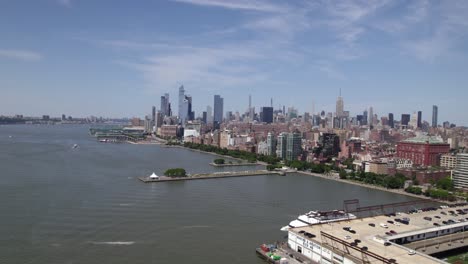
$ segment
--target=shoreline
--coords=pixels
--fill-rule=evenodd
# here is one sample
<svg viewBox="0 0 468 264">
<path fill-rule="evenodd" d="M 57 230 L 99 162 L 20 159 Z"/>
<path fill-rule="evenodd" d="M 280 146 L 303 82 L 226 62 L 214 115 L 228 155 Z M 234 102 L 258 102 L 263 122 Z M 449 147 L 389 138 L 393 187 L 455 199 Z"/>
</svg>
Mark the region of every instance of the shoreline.
<svg viewBox="0 0 468 264">
<path fill-rule="evenodd" d="M 388 189 L 384 187 L 353 181 L 336 178 L 316 173 L 309 172 L 303 171 L 296 171 L 297 173 L 309 176 L 312 176 L 321 178 L 334 181 L 350 184 L 351 184 L 363 187 L 376 190 L 384 191 L 397 194 L 409 196 L 415 198 L 421 199 L 430 200 L 434 202 L 447 204 L 456 203 L 458 202 L 454 201 L 456 202 L 444 201 L 435 199 L 421 195 L 418 195 L 406 192 L 402 189 Z"/>
<path fill-rule="evenodd" d="M 418 195 L 406 192 L 402 189 L 388 189 L 380 186 L 372 185 L 354 181 L 335 178 L 321 174 L 310 172 L 297 170 L 296 173 L 308 176 L 312 176 L 344 183 L 351 184 L 371 189 L 389 192 L 391 193 L 398 194 L 420 199 L 430 200 L 434 202 L 440 203 L 447 204 L 457 203 L 457 201 L 453 202 L 439 200 L 428 197 L 422 195 Z M 197 152 L 215 155 L 221 157 L 244 161 L 243 159 L 230 157 L 231 156 L 221 155 L 216 153 L 203 151 L 201 150 L 188 148 L 183 146 L 177 145 L 168 146 L 164 145 L 164 147 L 176 147 L 186 149 Z M 264 162 L 258 161 L 256 163 L 259 165 L 267 166 L 268 164 Z"/>
</svg>

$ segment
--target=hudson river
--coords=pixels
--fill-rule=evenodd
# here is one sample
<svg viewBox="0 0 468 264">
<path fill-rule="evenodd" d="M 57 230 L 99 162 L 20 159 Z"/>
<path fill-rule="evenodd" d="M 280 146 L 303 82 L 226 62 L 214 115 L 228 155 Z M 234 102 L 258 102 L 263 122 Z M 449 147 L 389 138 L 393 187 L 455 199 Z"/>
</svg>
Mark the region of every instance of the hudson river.
<svg viewBox="0 0 468 264">
<path fill-rule="evenodd" d="M 155 172 L 161 175 L 167 168 L 182 167 L 189 173 L 225 170 L 245 170 L 253 167 L 214 168 L 208 165 L 216 156 L 177 148 L 169 148 L 153 145 L 110 144 L 97 142 L 95 138 L 88 136 L 88 126 L 48 126 L 17 125 L 0 127 L 0 263 L 78 264 L 192 263 L 266 263 L 256 257 L 255 248 L 263 242 L 283 241 L 285 234 L 278 230 L 300 214 L 317 209 L 343 209 L 343 200 L 359 198 L 361 206 L 410 200 L 414 198 L 303 175 L 273 176 L 262 176 L 148 184 L 138 181 L 137 177 Z M 71 147 L 78 143 L 78 148 Z"/>
</svg>

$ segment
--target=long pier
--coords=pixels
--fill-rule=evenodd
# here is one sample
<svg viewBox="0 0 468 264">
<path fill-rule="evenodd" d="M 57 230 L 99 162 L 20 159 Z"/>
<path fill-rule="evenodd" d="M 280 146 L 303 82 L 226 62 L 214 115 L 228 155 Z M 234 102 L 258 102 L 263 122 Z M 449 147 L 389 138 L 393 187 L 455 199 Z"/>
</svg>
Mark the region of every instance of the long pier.
<svg viewBox="0 0 468 264">
<path fill-rule="evenodd" d="M 242 177 L 251 176 L 274 175 L 279 175 L 284 176 L 286 172 L 278 171 L 256 170 L 254 171 L 240 171 L 224 172 L 204 173 L 188 175 L 187 177 L 173 177 L 161 176 L 157 179 L 153 179 L 149 177 L 138 177 L 139 180 L 145 183 L 167 182 L 172 181 L 184 181 L 193 180 L 212 179 L 221 178 Z"/>
</svg>

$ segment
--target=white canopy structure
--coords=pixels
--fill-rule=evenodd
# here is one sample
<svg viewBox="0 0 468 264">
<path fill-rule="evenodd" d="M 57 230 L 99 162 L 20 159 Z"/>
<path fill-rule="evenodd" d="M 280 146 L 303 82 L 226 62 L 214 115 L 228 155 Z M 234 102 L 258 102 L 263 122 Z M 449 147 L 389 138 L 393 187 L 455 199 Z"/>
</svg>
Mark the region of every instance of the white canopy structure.
<svg viewBox="0 0 468 264">
<path fill-rule="evenodd" d="M 153 172 L 152 175 L 149 176 L 150 179 L 159 179 L 159 176 L 157 175 Z"/>
</svg>

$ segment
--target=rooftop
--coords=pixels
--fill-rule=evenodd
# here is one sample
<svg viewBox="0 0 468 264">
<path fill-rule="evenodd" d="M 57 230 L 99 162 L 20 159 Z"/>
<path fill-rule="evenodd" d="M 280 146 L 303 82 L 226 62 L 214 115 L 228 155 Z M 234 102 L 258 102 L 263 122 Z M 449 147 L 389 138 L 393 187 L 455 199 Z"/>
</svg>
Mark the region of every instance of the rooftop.
<svg viewBox="0 0 468 264">
<path fill-rule="evenodd" d="M 407 139 L 402 141 L 402 142 L 411 143 L 418 143 L 423 144 L 427 143 L 432 144 L 445 144 L 441 138 L 432 136 L 424 135 L 423 136 L 419 136 Z"/>
<path fill-rule="evenodd" d="M 393 240 L 399 237 L 429 231 L 433 229 L 438 230 L 453 227 L 460 225 L 468 225 L 467 215 L 460 215 L 456 216 L 450 215 L 449 211 L 468 208 L 468 205 L 459 207 L 422 212 L 412 214 L 404 213 L 399 213 L 395 216 L 387 216 L 383 215 L 363 218 L 347 221 L 343 221 L 290 229 L 295 235 L 306 239 L 313 240 L 323 245 L 328 240 L 321 235 L 321 231 L 340 240 L 350 243 L 357 239 L 362 241 L 358 243 L 358 248 L 367 247 L 368 252 L 379 255 L 387 259 L 395 259 L 397 263 L 442 263 L 444 262 L 434 258 L 423 253 L 409 254 L 411 250 L 407 245 L 401 245 L 392 244 L 386 247 L 383 242 Z M 402 224 L 395 221 L 395 218 L 410 218 L 409 225 Z M 361 252 L 354 250 L 350 250 L 348 254 L 360 260 Z M 316 236 L 312 239 L 306 237 L 303 233 L 298 233 L 303 230 Z M 444 225 L 442 221 L 447 221 L 451 219 L 457 220 L 458 223 Z M 342 229 L 345 227 L 351 227 L 355 232 L 354 234 Z M 431 221 L 425 220 L 424 217 L 432 217 Z M 387 229 L 380 226 L 381 223 L 389 227 Z M 388 234 L 391 229 L 393 234 Z M 387 222 L 393 220 L 393 224 Z M 433 224 L 438 222 L 439 226 Z M 334 249 L 342 248 L 338 246 Z"/>
</svg>

